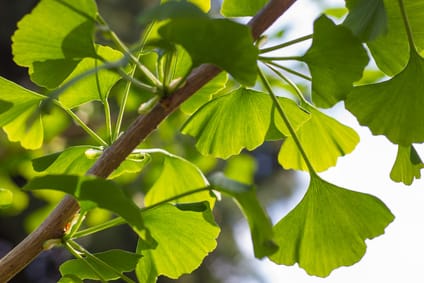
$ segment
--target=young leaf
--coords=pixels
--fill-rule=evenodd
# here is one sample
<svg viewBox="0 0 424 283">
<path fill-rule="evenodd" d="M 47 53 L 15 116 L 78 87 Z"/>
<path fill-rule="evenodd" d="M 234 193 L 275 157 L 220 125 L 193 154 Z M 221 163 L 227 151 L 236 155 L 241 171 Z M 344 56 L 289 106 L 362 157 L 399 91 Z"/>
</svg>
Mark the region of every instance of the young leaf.
<svg viewBox="0 0 424 283">
<path fill-rule="evenodd" d="M 173 19 L 159 29 L 159 34 L 165 39 L 176 44 L 182 45 L 191 56 L 193 63 L 193 68 L 203 63 L 211 63 L 220 67 L 229 73 L 237 80 L 244 85 L 251 86 L 255 84 L 257 75 L 256 59 L 257 61 L 258 51 L 254 44 L 249 28 L 244 25 L 236 23 L 226 19 L 213 19 L 194 17 L 196 18 L 178 19 Z"/>
<path fill-rule="evenodd" d="M 410 146 L 398 146 L 398 150 L 396 160 L 390 173 L 391 179 L 396 182 L 401 182 L 407 185 L 411 185 L 414 179 L 421 179 L 421 169 L 424 168 L 424 164 L 413 146 Z"/>
<path fill-rule="evenodd" d="M 198 211 L 182 210 L 172 205 L 167 204 L 143 211 L 143 217 L 146 226 L 159 244 L 155 249 L 147 249 L 140 241 L 136 251 L 143 255 L 136 268 L 136 273 L 139 281 L 147 283 L 156 282 L 156 278 L 160 275 L 175 279 L 186 273 L 190 273 L 198 267 L 202 261 L 210 252 L 214 250 L 217 244 L 216 239 L 220 231 L 219 227 L 215 223 L 210 209 L 207 203 L 203 203 L 204 210 L 199 212 Z"/>
<path fill-rule="evenodd" d="M 327 108 L 344 99 L 353 87 L 353 82 L 359 80 L 362 76 L 363 69 L 368 64 L 368 57 L 366 52 L 359 40 L 344 26 L 337 26 L 329 19 L 324 15 L 315 20 L 314 27 L 313 42 L 311 47 L 302 58 L 307 63 L 312 75 L 312 96 L 314 103 L 319 107 Z"/>
<path fill-rule="evenodd" d="M 397 74 L 404 69 L 408 62 L 410 50 L 406 34 L 405 27 L 398 1 L 384 0 L 384 5 L 387 13 L 388 25 L 387 32 L 382 34 L 372 41 L 367 43 L 372 55 L 375 60 L 378 67 L 388 75 L 391 76 Z M 415 0 L 411 1 L 403 1 L 408 19 L 414 39 L 415 46 L 420 54 L 421 54 L 424 48 L 424 38 L 422 35 L 424 32 L 424 0 Z"/>
<path fill-rule="evenodd" d="M 310 111 L 311 118 L 302 125 L 296 133 L 314 169 L 319 172 L 327 170 L 329 167 L 334 166 L 337 162 L 338 157 L 343 156 L 353 151 L 359 141 L 359 136 L 354 130 L 340 123 L 336 120 L 326 115 L 310 105 L 305 105 L 306 110 Z M 278 158 L 279 163 L 286 169 L 304 170 L 307 171 L 308 169 L 292 137 L 290 135 L 284 142 L 279 153 Z"/>
<path fill-rule="evenodd" d="M 56 1 L 46 0 L 42 0 L 34 9 L 31 14 L 24 17 L 18 24 L 18 29 L 13 36 L 13 43 L 12 47 L 15 61 L 19 66 L 29 67 L 31 78 L 35 83 L 49 88 L 53 88 L 59 85 L 73 69 L 80 60 L 85 57 L 95 57 L 96 55 L 92 39 L 95 25 L 95 19 L 97 11 L 95 1 L 79 0 L 60 0 Z"/>
<path fill-rule="evenodd" d="M 221 14 L 227 17 L 234 17 L 253 16 L 269 2 L 268 0 L 224 0 L 222 4 L 221 10 Z"/>
<path fill-rule="evenodd" d="M 76 275 L 80 280 L 90 279 L 97 280 L 101 279 L 93 270 L 93 268 L 102 275 L 103 279 L 108 280 L 114 280 L 119 279 L 119 275 L 111 269 L 95 260 L 90 257 L 86 257 L 85 259 L 74 259 L 64 262 L 59 269 L 62 276 L 69 276 Z M 133 271 L 135 268 L 142 255 L 122 250 L 112 249 L 104 252 L 92 254 L 100 260 L 111 266 L 116 270 L 122 273 Z"/>
<path fill-rule="evenodd" d="M 271 260 L 279 264 L 292 265 L 297 262 L 308 274 L 322 277 L 326 277 L 335 269 L 341 266 L 348 266 L 357 262 L 364 254 L 366 249 L 365 240 L 374 238 L 384 233 L 386 226 L 393 221 L 394 217 L 388 208 L 380 200 L 373 196 L 340 188 L 321 179 L 316 175 L 312 175 L 308 190 L 301 202 L 286 216 L 277 223 L 274 228 L 274 238 L 280 248 L 276 253 L 270 256 Z"/>
<path fill-rule="evenodd" d="M 13 194 L 11 191 L 4 188 L 0 188 L 0 209 L 3 209 L 9 207 L 13 202 Z"/>
<path fill-rule="evenodd" d="M 389 80 L 380 83 L 355 87 L 348 96 L 345 103 L 347 109 L 355 115 L 361 125 L 368 126 L 374 135 L 384 134 L 391 142 L 404 146 L 408 146 L 413 143 L 424 142 L 424 113 L 422 110 L 424 106 L 424 98 L 421 91 L 424 87 L 424 59 L 412 49 L 410 59 L 406 68 L 400 73 Z"/>
<path fill-rule="evenodd" d="M 387 14 L 384 5 L 384 0 L 345 0 L 346 6 L 349 10 L 349 13 L 345 20 L 343 24 L 351 29 L 354 34 L 364 42 L 368 42 L 373 40 L 378 36 L 387 32 Z"/>
<path fill-rule="evenodd" d="M 210 180 L 213 187 L 220 192 L 228 194 L 235 199 L 241 208 L 249 224 L 251 233 L 255 256 L 258 258 L 262 258 L 266 256 L 269 256 L 278 250 L 278 246 L 274 243 L 273 238 L 272 224 L 267 214 L 260 204 L 256 195 L 256 191 L 254 187 L 229 179 L 221 173 L 218 173 L 211 176 Z"/>
<path fill-rule="evenodd" d="M 40 103 L 45 97 L 39 94 L 26 89 L 0 76 L 0 99 L 9 105 L 12 104 L 13 106 L 8 108 L 0 114 L 0 125 L 6 132 L 10 141 L 19 141 L 24 148 L 31 149 L 37 149 L 42 145 L 43 139 L 43 127 L 41 119 Z"/>
<path fill-rule="evenodd" d="M 105 101 L 106 100 L 111 89 L 121 77 L 111 70 L 100 70 L 100 71 L 80 79 L 70 87 L 60 94 L 59 99 L 63 105 L 69 108 L 73 108 L 87 102 L 95 100 Z M 72 72 L 65 80 L 62 85 L 87 71 L 95 69 L 103 64 L 101 60 L 92 58 L 85 58 L 80 61 L 76 67 Z M 107 61 L 117 61 L 123 58 L 123 53 L 106 46 L 102 46 L 98 45 L 97 50 L 97 54 Z"/>
<path fill-rule="evenodd" d="M 163 154 L 163 163 L 158 177 L 152 187 L 150 188 L 145 197 L 145 205 L 150 206 L 170 198 L 198 189 L 206 187 L 209 185 L 207 180 L 200 170 L 192 163 L 180 157 L 167 153 L 169 154 Z M 197 193 L 177 199 L 180 202 L 185 202 L 208 201 L 212 207 L 213 206 L 216 198 L 206 191 Z"/>
</svg>

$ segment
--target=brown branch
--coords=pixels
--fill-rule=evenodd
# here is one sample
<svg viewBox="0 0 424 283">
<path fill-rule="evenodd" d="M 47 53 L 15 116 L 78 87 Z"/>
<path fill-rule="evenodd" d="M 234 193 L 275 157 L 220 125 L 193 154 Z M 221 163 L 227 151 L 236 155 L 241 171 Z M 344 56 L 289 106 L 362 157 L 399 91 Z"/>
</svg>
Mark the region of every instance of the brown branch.
<svg viewBox="0 0 424 283">
<path fill-rule="evenodd" d="M 112 145 L 107 149 L 87 173 L 105 178 L 123 162 L 128 155 L 168 116 L 183 102 L 189 98 L 192 94 L 217 75 L 221 70 L 213 65 L 205 64 L 194 70 L 188 78 L 186 84 L 172 95 L 165 98 L 158 104 L 154 107 L 152 111 L 143 116 L 139 116 L 130 126 L 124 134 Z M 79 209 L 77 201 L 72 196 L 66 196 L 43 223 L 12 250 L 0 260 L 0 283 L 7 282 L 32 261 L 44 248 L 44 244 L 47 240 L 54 239 L 60 239 L 63 235 L 65 225 L 70 222 Z M 253 37 L 256 39 L 279 17 L 297 0 L 271 0 L 268 5 L 253 18 L 248 24 L 251 28 Z"/>
</svg>

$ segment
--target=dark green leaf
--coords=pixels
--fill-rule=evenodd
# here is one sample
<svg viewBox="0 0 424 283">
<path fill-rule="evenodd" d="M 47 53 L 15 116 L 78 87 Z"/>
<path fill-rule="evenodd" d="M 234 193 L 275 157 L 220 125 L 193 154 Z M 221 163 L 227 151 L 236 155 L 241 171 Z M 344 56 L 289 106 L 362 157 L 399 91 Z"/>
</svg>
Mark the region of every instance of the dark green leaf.
<svg viewBox="0 0 424 283">
<path fill-rule="evenodd" d="M 216 240 L 220 230 L 215 223 L 210 209 L 207 202 L 203 203 L 206 210 L 199 212 L 187 210 L 183 210 L 171 205 L 163 205 L 147 210 L 143 212 L 143 217 L 146 226 L 158 242 L 158 246 L 154 249 L 147 249 L 140 241 L 136 251 L 142 254 L 143 258 L 139 262 L 136 269 L 136 273 L 139 281 L 147 283 L 156 282 L 157 276 L 162 275 L 175 279 L 186 273 L 190 273 L 198 267 L 202 261 L 217 245 Z"/>
<path fill-rule="evenodd" d="M 229 17 L 230 17 L 253 16 L 269 2 L 268 0 L 224 0 L 222 5 L 221 10 L 222 15 Z"/>
<path fill-rule="evenodd" d="M 74 259 L 64 262 L 59 269 L 62 276 L 73 276 L 77 275 L 79 279 L 89 279 L 98 280 L 100 279 L 92 268 L 93 267 L 96 271 L 102 275 L 103 279 L 108 280 L 115 280 L 120 278 L 120 276 L 106 266 L 89 257 L 84 258 L 86 259 Z M 109 250 L 105 252 L 93 254 L 96 257 L 107 264 L 111 266 L 116 270 L 122 273 L 125 272 L 129 272 L 134 270 L 138 262 L 142 256 L 138 254 L 132 253 L 127 251 L 114 249 L 115 250 Z M 69 282 L 75 282 L 74 280 Z"/>
<path fill-rule="evenodd" d="M 15 61 L 19 66 L 29 67 L 32 80 L 37 84 L 51 88 L 56 87 L 72 70 L 72 66 L 76 66 L 76 62 L 85 57 L 95 57 L 95 52 L 92 38 L 94 33 L 95 21 L 97 9 L 94 1 L 80 0 L 59 0 L 55 1 L 47 0 L 42 0 L 33 11 L 22 19 L 18 24 L 18 29 L 15 33 L 12 39 L 13 43 L 12 47 Z"/>
<path fill-rule="evenodd" d="M 258 200 L 255 188 L 252 186 L 243 184 L 227 178 L 222 173 L 218 173 L 211 176 L 210 181 L 214 189 L 227 194 L 234 198 L 241 208 L 249 224 L 254 248 L 255 256 L 258 258 L 262 258 L 266 256 L 269 256 L 278 250 L 278 246 L 274 243 L 273 238 L 272 224 L 268 216 Z"/>
<path fill-rule="evenodd" d="M 391 179 L 396 182 L 401 182 L 407 185 L 411 185 L 415 179 L 421 179 L 421 169 L 424 168 L 424 164 L 413 146 L 410 146 L 398 146 L 398 150 L 396 160 L 390 173 Z"/>
<path fill-rule="evenodd" d="M 374 135 L 384 134 L 391 142 L 405 146 L 409 146 L 410 144 L 424 141 L 424 105 L 424 96 L 421 94 L 424 87 L 424 60 L 412 49 L 409 63 L 403 71 L 389 80 L 380 83 L 356 87 L 352 91 L 348 96 L 345 103 L 347 109 L 355 115 L 361 125 L 368 126 Z"/>
<path fill-rule="evenodd" d="M 362 76 L 363 69 L 368 64 L 368 57 L 366 52 L 359 40 L 345 27 L 336 25 L 329 19 L 325 16 L 321 16 L 315 21 L 314 26 L 313 42 L 311 47 L 303 57 L 303 60 L 308 64 L 312 77 L 312 97 L 315 104 L 319 107 L 327 108 L 344 99 L 353 87 L 353 82 L 359 80 Z"/>
<path fill-rule="evenodd" d="M 345 20 L 343 24 L 351 29 L 354 34 L 363 41 L 366 42 L 370 41 L 374 39 L 378 36 L 387 32 L 387 14 L 385 9 L 383 0 L 345 0 L 347 9 L 349 9 L 349 13 Z"/>
<path fill-rule="evenodd" d="M 321 179 L 317 175 L 312 175 L 308 190 L 303 199 L 291 212 L 277 223 L 274 228 L 274 239 L 281 248 L 271 256 L 271 260 L 279 264 L 292 265 L 297 262 L 308 274 L 322 277 L 326 277 L 335 269 L 341 266 L 348 266 L 357 262 L 364 254 L 366 249 L 365 240 L 374 238 L 384 233 L 386 226 L 393 221 L 394 217 L 388 208 L 380 200 L 373 196 L 340 188 Z"/>
</svg>

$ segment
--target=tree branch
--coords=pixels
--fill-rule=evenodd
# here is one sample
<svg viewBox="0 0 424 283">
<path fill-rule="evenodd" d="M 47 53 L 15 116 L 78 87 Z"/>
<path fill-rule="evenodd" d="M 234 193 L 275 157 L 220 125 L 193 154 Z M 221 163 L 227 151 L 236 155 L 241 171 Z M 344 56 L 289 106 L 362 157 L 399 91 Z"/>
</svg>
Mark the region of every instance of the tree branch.
<svg viewBox="0 0 424 283">
<path fill-rule="evenodd" d="M 157 128 L 162 121 L 174 111 L 177 107 L 205 84 L 222 71 L 218 67 L 208 64 L 204 64 L 194 70 L 189 76 L 185 85 L 170 96 L 163 99 L 148 114 L 140 116 L 132 123 L 124 134 L 112 145 L 107 149 L 88 172 L 89 174 L 105 178 L 116 169 L 119 165 L 151 132 Z M 77 201 L 72 196 L 66 196 L 58 205 L 43 223 L 12 250 L 0 260 L 0 282 L 7 282 L 32 261 L 44 249 L 44 245 L 47 240 L 62 238 L 66 224 L 70 222 L 79 209 Z M 297 0 L 271 0 L 248 24 L 251 28 L 253 37 L 256 39 Z"/>
</svg>

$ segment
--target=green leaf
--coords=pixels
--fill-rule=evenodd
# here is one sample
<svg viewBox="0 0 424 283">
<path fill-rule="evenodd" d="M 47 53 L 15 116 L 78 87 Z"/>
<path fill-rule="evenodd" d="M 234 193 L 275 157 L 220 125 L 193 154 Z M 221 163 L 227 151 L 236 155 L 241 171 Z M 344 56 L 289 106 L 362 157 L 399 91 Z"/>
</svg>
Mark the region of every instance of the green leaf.
<svg viewBox="0 0 424 283">
<path fill-rule="evenodd" d="M 91 265 L 96 271 L 102 275 L 103 279 L 108 280 L 115 280 L 120 278 L 120 276 L 106 266 L 89 257 L 84 258 L 86 259 L 74 259 L 64 262 L 59 269 L 62 276 L 73 276 L 77 275 L 77 277 L 83 280 L 88 279 L 98 280 L 100 279 L 90 266 Z M 93 255 L 102 261 L 111 266 L 116 270 L 122 273 L 125 272 L 129 272 L 134 270 L 138 262 L 142 256 L 138 254 L 122 250 L 113 249 L 108 251 L 94 254 Z"/>
<path fill-rule="evenodd" d="M 62 93 L 60 95 L 59 99 L 63 105 L 69 108 L 73 108 L 89 101 L 98 100 L 105 102 L 111 89 L 121 77 L 116 73 L 110 70 L 103 69 L 95 73 L 80 79 Z M 62 85 L 65 84 L 78 76 L 90 70 L 95 69 L 103 64 L 101 60 L 92 58 L 85 58 L 78 63 L 78 64 L 71 74 L 66 78 Z M 123 58 L 123 53 L 106 46 L 102 46 L 98 45 L 97 50 L 97 54 L 106 60 L 111 62 L 119 60 Z"/>
<path fill-rule="evenodd" d="M 337 162 L 338 157 L 343 156 L 353 151 L 359 141 L 359 136 L 354 130 L 340 123 L 336 120 L 326 115 L 310 105 L 305 105 L 306 110 L 310 111 L 311 118 L 303 124 L 301 128 L 297 131 L 297 135 L 314 169 L 319 172 L 327 170 L 329 167 L 334 166 Z M 292 137 L 289 136 L 284 142 L 278 156 L 279 163 L 286 169 L 302 170 L 307 171 L 308 169 Z"/>
<path fill-rule="evenodd" d="M 0 209 L 3 209 L 8 207 L 12 205 L 13 203 L 13 195 L 12 191 L 9 190 L 4 188 L 0 188 Z"/>
<path fill-rule="evenodd" d="M 229 73 L 237 80 L 244 85 L 251 86 L 255 84 L 257 75 L 257 71 L 256 62 L 258 54 L 258 49 L 254 46 L 252 37 L 248 27 L 244 25 L 236 23 L 226 19 L 211 19 L 194 17 L 196 18 L 178 19 L 173 19 L 159 29 L 159 34 L 165 39 L 176 44 L 182 45 L 191 56 L 193 63 L 193 68 L 203 63 L 211 63 L 220 67 Z"/>
<path fill-rule="evenodd" d="M 377 198 L 367 194 L 351 191 L 331 184 L 321 179 L 317 175 L 312 175 L 308 190 L 301 202 L 286 216 L 277 223 L 274 228 L 274 239 L 281 248 L 271 256 L 271 260 L 279 264 L 292 265 L 297 262 L 308 274 L 323 277 L 328 276 L 331 271 L 341 266 L 348 266 L 357 262 L 364 254 L 366 249 L 365 240 L 374 238 L 384 233 L 386 226 L 393 221 L 394 217 L 388 208 Z"/>
<path fill-rule="evenodd" d="M 249 224 L 256 258 L 262 258 L 266 256 L 269 256 L 277 251 L 278 247 L 273 240 L 273 235 L 272 224 L 268 216 L 258 200 L 255 188 L 252 186 L 241 183 L 227 178 L 222 173 L 218 173 L 211 176 L 210 180 L 213 187 L 220 192 L 228 194 L 236 200 L 244 214 Z"/>
<path fill-rule="evenodd" d="M 18 24 L 18 29 L 13 36 L 13 43 L 12 47 L 15 61 L 18 65 L 25 67 L 29 67 L 30 74 L 33 81 L 38 84 L 49 88 L 53 88 L 59 85 L 73 69 L 78 61 L 85 57 L 96 57 L 93 42 L 93 36 L 97 9 L 94 1 L 80 0 L 43 0 L 36 6 L 32 12 L 24 17 Z"/>
<path fill-rule="evenodd" d="M 187 210 L 182 210 L 172 205 L 167 204 L 143 211 L 143 216 L 146 226 L 158 242 L 158 246 L 154 249 L 146 249 L 140 241 L 136 251 L 142 254 L 143 258 L 139 262 L 136 269 L 136 273 L 139 281 L 147 283 L 156 282 L 157 276 L 162 275 L 175 279 L 186 273 L 190 273 L 197 268 L 208 254 L 216 248 L 216 239 L 220 230 L 215 223 L 211 211 L 205 202 L 206 210 L 200 212 Z"/>
<path fill-rule="evenodd" d="M 47 174 L 58 174 L 77 175 L 82 176 L 86 174 L 103 152 L 102 148 L 93 146 L 83 145 L 79 146 L 69 147 L 63 151 L 56 153 L 40 157 L 32 160 L 34 170 L 38 172 L 43 172 Z M 126 160 L 122 162 L 116 170 L 110 174 L 108 178 L 113 179 L 125 173 L 136 173 L 141 171 L 147 164 L 150 160 L 149 155 L 135 154 L 131 154 Z"/>
<path fill-rule="evenodd" d="M 163 160 L 159 175 L 151 188 L 150 188 L 145 197 L 145 206 L 150 206 L 160 202 L 194 190 L 207 187 L 209 185 L 207 180 L 201 171 L 192 163 L 180 157 L 165 152 L 162 154 Z M 201 192 L 186 196 L 178 199 L 177 202 L 187 202 L 208 201 L 213 208 L 215 197 L 211 195 L 208 191 Z"/>
<path fill-rule="evenodd" d="M 192 114 L 197 111 L 200 107 L 212 99 L 213 96 L 225 89 L 226 84 L 228 80 L 228 77 L 226 73 L 222 72 L 217 76 L 204 85 L 197 91 L 187 100 L 181 105 L 181 110 L 187 114 Z"/>
<path fill-rule="evenodd" d="M 392 76 L 404 69 L 408 62 L 410 50 L 406 34 L 406 31 L 398 1 L 384 0 L 384 5 L 386 9 L 388 24 L 387 32 L 379 36 L 374 40 L 368 43 L 368 46 L 375 60 L 378 67 L 388 75 Z M 424 49 L 424 38 L 422 35 L 424 32 L 424 0 L 404 0 L 405 9 L 414 39 L 415 46 L 420 54 L 422 54 Z"/>
<path fill-rule="evenodd" d="M 111 181 L 90 176 L 56 175 L 48 175 L 34 178 L 23 188 L 30 190 L 50 189 L 64 192 L 73 196 L 80 201 L 84 201 L 81 205 L 83 210 L 93 209 L 93 203 L 98 207 L 110 210 L 124 218 L 137 234 L 144 240 L 151 242 L 150 236 L 144 225 L 140 210 L 131 199 L 124 192 L 118 185 Z"/>
<path fill-rule="evenodd" d="M 421 169 L 424 168 L 424 164 L 413 146 L 398 146 L 398 150 L 395 162 L 391 171 L 390 174 L 391 179 L 396 182 L 401 182 L 407 185 L 411 185 L 415 179 L 421 179 Z"/>
<path fill-rule="evenodd" d="M 224 172 L 225 176 L 231 179 L 241 183 L 248 184 L 254 184 L 254 175 L 257 168 L 257 163 L 255 159 L 252 155 L 244 154 L 243 153 L 233 157 L 228 160 Z"/>
<path fill-rule="evenodd" d="M 311 47 L 302 58 L 307 63 L 312 75 L 312 97 L 315 104 L 319 107 L 327 108 L 344 99 L 353 87 L 353 82 L 359 80 L 362 76 L 363 69 L 368 64 L 368 57 L 366 52 L 359 40 L 345 27 L 336 25 L 324 15 L 315 20 L 314 27 L 313 42 Z"/>
<path fill-rule="evenodd" d="M 424 141 L 424 113 L 422 110 L 424 106 L 424 98 L 421 91 L 424 87 L 424 60 L 412 49 L 409 63 L 403 71 L 389 80 L 380 83 L 355 87 L 348 96 L 345 103 L 347 109 L 355 115 L 361 125 L 368 126 L 374 135 L 384 134 L 391 142 L 405 146 Z"/>
<path fill-rule="evenodd" d="M 253 16 L 269 2 L 268 0 L 224 0 L 221 9 L 221 14 L 227 17 L 236 17 L 249 16 Z"/>
<path fill-rule="evenodd" d="M 71 274 L 61 277 L 59 281 L 56 282 L 58 283 L 85 283 L 82 280 L 75 275 L 74 274 Z"/>
<path fill-rule="evenodd" d="M 387 14 L 385 9 L 383 0 L 345 0 L 346 6 L 349 10 L 349 13 L 345 20 L 343 24 L 351 29 L 354 34 L 364 42 L 370 41 L 374 39 L 378 36 L 387 32 L 388 25 L 387 20 Z"/>
<path fill-rule="evenodd" d="M 18 141 L 24 148 L 31 149 L 36 149 L 42 146 L 43 140 L 43 127 L 41 119 L 41 113 L 39 107 L 41 102 L 45 97 L 37 93 L 28 90 L 0 76 L 0 99 L 5 103 L 12 104 L 13 106 L 7 109 L 0 114 L 0 127 L 2 127 L 8 136 L 8 139 L 13 142 Z"/>
<path fill-rule="evenodd" d="M 142 14 L 139 20 L 140 23 L 145 24 L 156 20 L 160 21 L 168 19 L 189 18 L 197 18 L 195 17 L 203 18 L 207 18 L 207 14 L 206 14 L 196 5 L 192 3 L 184 1 L 165 1 L 161 0 L 161 5 L 155 6 Z"/>
</svg>

